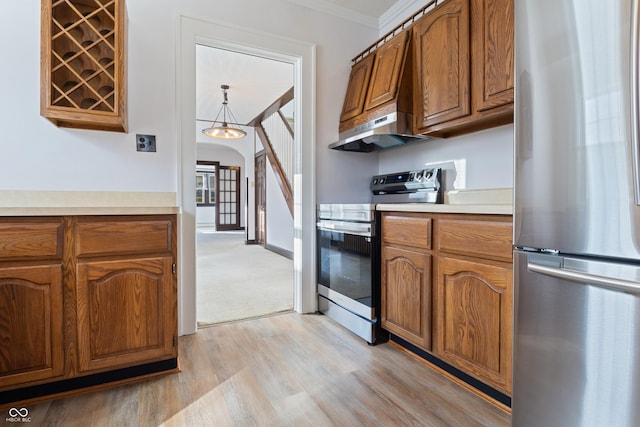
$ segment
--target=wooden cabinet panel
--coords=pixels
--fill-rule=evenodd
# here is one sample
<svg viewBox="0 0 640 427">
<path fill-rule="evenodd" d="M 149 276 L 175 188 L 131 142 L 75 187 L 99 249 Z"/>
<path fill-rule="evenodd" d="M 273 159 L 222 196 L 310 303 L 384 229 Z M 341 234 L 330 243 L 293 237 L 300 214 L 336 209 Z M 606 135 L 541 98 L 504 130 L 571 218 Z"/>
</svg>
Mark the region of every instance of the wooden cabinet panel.
<svg viewBox="0 0 640 427">
<path fill-rule="evenodd" d="M 414 31 L 416 55 L 416 72 L 417 78 L 414 96 L 416 125 L 418 130 L 440 123 L 471 114 L 470 87 L 470 60 L 469 7 L 468 0 L 448 0 L 416 22 Z"/>
<path fill-rule="evenodd" d="M 28 221 L 4 220 L 0 221 L 0 259 L 5 260 L 17 259 L 16 260 L 52 258 L 61 258 L 62 254 L 62 220 L 45 218 L 34 221 Z"/>
<path fill-rule="evenodd" d="M 383 328 L 425 349 L 431 349 L 431 255 L 397 248 L 389 246 L 384 246 L 382 256 L 382 267 L 381 324 Z"/>
<path fill-rule="evenodd" d="M 393 243 L 427 249 L 431 249 L 432 245 L 432 223 L 431 218 L 420 215 L 400 214 L 402 215 L 384 214 L 381 231 L 383 242 Z"/>
<path fill-rule="evenodd" d="M 404 31 L 382 45 L 375 51 L 375 59 L 372 71 L 364 109 L 369 110 L 391 100 L 395 99 L 399 88 L 400 78 L 406 56 L 406 52 L 409 35 L 409 31 Z"/>
<path fill-rule="evenodd" d="M 0 390 L 13 385 L 51 378 L 62 375 L 63 367 L 62 274 L 62 267 L 58 264 L 43 266 L 7 267 L 0 269 Z"/>
<path fill-rule="evenodd" d="M 438 223 L 439 247 L 440 251 L 467 255 L 511 262 L 512 258 L 512 222 L 503 222 L 459 219 L 441 219 Z"/>
<path fill-rule="evenodd" d="M 114 261 L 99 261 L 77 264 L 77 287 L 78 345 L 80 369 L 84 371 L 122 366 L 137 362 L 145 362 L 177 355 L 174 345 L 176 334 L 176 303 L 172 272 L 172 259 L 168 257 L 159 257 Z"/>
<path fill-rule="evenodd" d="M 483 111 L 507 104 L 512 104 L 514 100 L 514 7 L 513 0 L 472 0 L 472 55 L 474 86 L 474 107 L 476 111 Z"/>
<path fill-rule="evenodd" d="M 76 256 L 141 253 L 171 250 L 172 223 L 170 217 L 144 220 L 134 218 L 118 220 L 96 217 L 79 220 L 75 228 Z"/>
<path fill-rule="evenodd" d="M 511 393 L 512 321 L 512 272 L 511 268 L 476 262 L 441 257 L 439 260 L 435 307 L 437 319 L 436 333 L 437 337 L 436 354 L 444 360 L 494 387 L 507 393 Z"/>
<path fill-rule="evenodd" d="M 350 75 L 346 94 L 340 119 L 341 122 L 348 120 L 355 117 L 363 112 L 375 55 L 374 52 L 353 65 Z"/>
</svg>

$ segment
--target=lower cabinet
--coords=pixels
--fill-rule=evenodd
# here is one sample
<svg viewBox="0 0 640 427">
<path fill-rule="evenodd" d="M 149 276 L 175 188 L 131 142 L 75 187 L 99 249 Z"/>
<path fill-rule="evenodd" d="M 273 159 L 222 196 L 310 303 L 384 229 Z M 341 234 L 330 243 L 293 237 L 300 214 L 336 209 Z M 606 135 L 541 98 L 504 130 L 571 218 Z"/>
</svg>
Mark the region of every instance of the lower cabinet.
<svg viewBox="0 0 640 427">
<path fill-rule="evenodd" d="M 511 395 L 512 365 L 512 314 L 511 215 L 427 214 L 384 212 L 382 216 L 381 277 L 382 327 L 392 333 L 465 373 L 507 395 Z"/>
<path fill-rule="evenodd" d="M 381 323 L 382 327 L 414 344 L 428 349 L 431 345 L 431 256 L 417 251 L 386 246 L 383 250 L 382 261 L 382 278 L 383 284 L 381 298 Z"/>
<path fill-rule="evenodd" d="M 63 374 L 64 361 L 63 356 L 63 330 L 62 313 L 63 309 L 62 270 L 60 264 L 51 265 L 12 267 L 0 268 L 0 388 L 33 381 L 55 378 Z"/>
<path fill-rule="evenodd" d="M 50 395 L 70 394 L 81 388 L 121 382 L 137 376 L 145 377 L 177 370 L 177 342 L 176 215 L 135 215 L 130 216 L 83 216 L 12 218 L 0 218 L 0 404 L 41 400 Z"/>
<path fill-rule="evenodd" d="M 79 371 L 101 370 L 107 368 L 117 368 L 166 356 L 174 355 L 174 326 L 176 322 L 172 281 L 172 259 L 168 257 L 159 257 L 110 261 L 78 263 L 77 294 Z"/>
<path fill-rule="evenodd" d="M 435 341 L 437 342 L 434 353 L 442 359 L 507 394 L 511 393 L 512 317 L 512 269 L 476 261 L 463 260 L 440 256 L 438 268 L 438 279 L 435 284 L 434 311 L 436 315 Z"/>
</svg>

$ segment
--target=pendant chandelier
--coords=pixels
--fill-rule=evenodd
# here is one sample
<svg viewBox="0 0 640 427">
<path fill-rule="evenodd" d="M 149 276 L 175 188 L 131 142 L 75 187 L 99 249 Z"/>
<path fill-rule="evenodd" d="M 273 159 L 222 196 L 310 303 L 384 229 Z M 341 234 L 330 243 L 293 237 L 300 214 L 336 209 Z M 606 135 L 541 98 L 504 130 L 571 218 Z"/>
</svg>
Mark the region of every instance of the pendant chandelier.
<svg viewBox="0 0 640 427">
<path fill-rule="evenodd" d="M 239 128 L 229 126 L 227 119 L 227 115 L 232 120 L 231 124 L 238 125 L 237 120 L 231 111 L 228 105 L 228 99 L 227 90 L 229 89 L 229 85 L 220 85 L 223 92 L 223 103 L 216 117 L 211 126 L 202 130 L 203 134 L 211 137 L 223 139 L 238 139 L 246 136 L 246 132 Z M 219 120 L 221 113 L 223 117 L 221 122 Z"/>
</svg>

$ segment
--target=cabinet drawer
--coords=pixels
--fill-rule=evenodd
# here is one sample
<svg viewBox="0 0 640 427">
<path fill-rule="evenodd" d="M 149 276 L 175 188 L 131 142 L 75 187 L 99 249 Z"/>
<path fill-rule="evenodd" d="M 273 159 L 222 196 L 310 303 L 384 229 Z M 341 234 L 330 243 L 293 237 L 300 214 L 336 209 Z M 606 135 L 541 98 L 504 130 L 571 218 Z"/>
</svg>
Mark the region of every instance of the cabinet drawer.
<svg viewBox="0 0 640 427">
<path fill-rule="evenodd" d="M 382 220 L 382 240 L 390 243 L 394 243 L 427 249 L 431 249 L 432 245 L 432 222 L 431 218 L 422 216 L 399 215 L 391 214 L 389 215 L 385 214 Z"/>
<path fill-rule="evenodd" d="M 25 220 L 21 221 L 14 220 L 5 222 L 0 222 L 0 260 L 17 260 L 24 259 L 61 258 L 62 254 L 62 219 L 53 219 L 47 222 Z"/>
<path fill-rule="evenodd" d="M 107 219 L 99 220 L 79 220 L 74 230 L 77 256 L 104 255 L 120 253 L 127 254 L 137 253 L 162 252 L 170 251 L 172 243 L 172 221 L 168 218 L 165 219 L 149 219 L 111 220 Z"/>
<path fill-rule="evenodd" d="M 511 222 L 442 219 L 439 222 L 439 250 L 445 252 L 465 254 L 477 257 L 502 260 L 509 262 L 512 260 L 512 226 Z"/>
</svg>

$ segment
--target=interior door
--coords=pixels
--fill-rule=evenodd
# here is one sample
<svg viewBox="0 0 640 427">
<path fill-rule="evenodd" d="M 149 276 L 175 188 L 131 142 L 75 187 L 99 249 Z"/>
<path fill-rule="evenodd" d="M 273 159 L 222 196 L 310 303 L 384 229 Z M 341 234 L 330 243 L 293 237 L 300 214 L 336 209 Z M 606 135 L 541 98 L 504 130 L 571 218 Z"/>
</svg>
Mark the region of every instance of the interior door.
<svg viewBox="0 0 640 427">
<path fill-rule="evenodd" d="M 255 200 L 256 222 L 256 228 L 255 237 L 256 243 L 264 246 L 266 242 L 266 161 L 266 156 L 264 150 L 256 155 L 255 160 Z"/>
<path fill-rule="evenodd" d="M 240 230 L 240 167 L 236 166 L 219 166 L 216 179 L 217 197 L 217 201 L 216 230 Z"/>
</svg>

